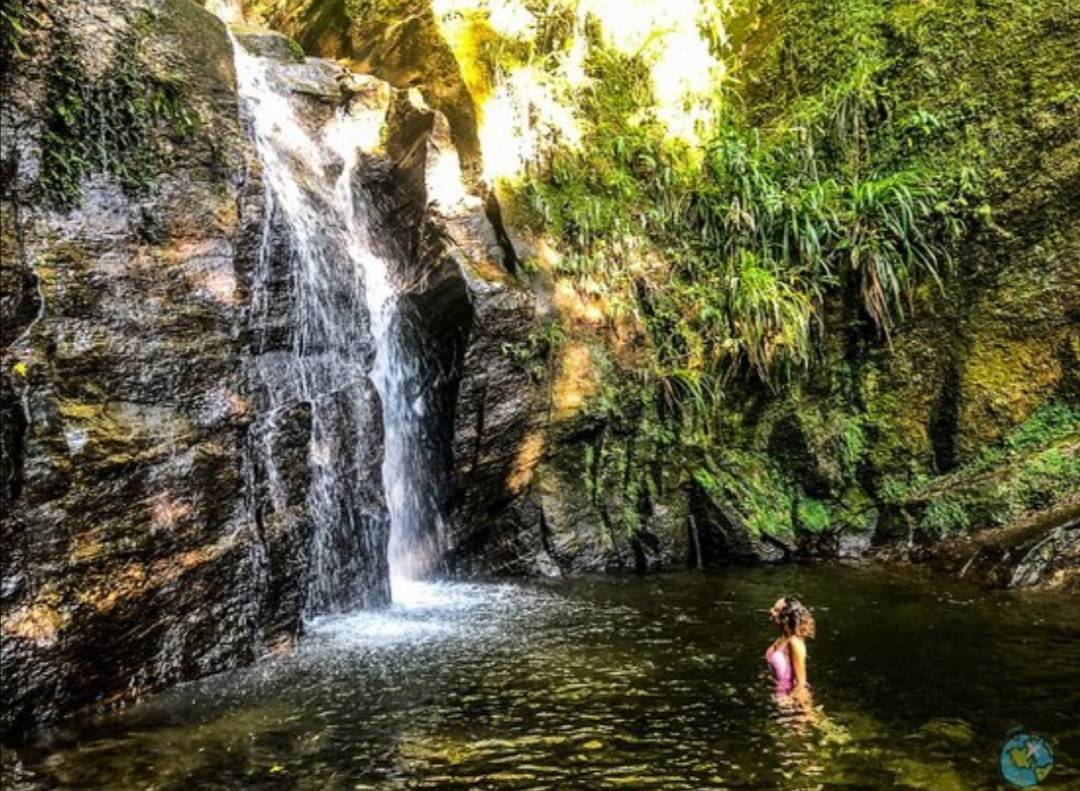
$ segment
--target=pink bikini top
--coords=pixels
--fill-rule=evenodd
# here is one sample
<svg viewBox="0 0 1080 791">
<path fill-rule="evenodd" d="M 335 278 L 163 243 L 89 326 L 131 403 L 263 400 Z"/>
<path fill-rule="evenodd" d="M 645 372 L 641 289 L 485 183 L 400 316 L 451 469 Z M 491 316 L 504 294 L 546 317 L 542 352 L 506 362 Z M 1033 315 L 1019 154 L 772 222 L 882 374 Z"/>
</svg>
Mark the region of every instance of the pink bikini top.
<svg viewBox="0 0 1080 791">
<path fill-rule="evenodd" d="M 777 648 L 770 647 L 765 654 L 765 658 L 772 670 L 776 680 L 776 691 L 780 694 L 788 694 L 794 686 L 794 675 L 786 642 Z"/>
</svg>

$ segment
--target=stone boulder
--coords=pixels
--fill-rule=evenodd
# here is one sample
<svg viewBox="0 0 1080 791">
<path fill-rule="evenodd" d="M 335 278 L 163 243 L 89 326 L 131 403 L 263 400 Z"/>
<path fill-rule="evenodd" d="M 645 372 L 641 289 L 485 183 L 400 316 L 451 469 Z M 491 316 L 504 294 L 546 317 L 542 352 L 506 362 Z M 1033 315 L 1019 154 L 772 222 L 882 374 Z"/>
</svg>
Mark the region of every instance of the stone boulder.
<svg viewBox="0 0 1080 791">
<path fill-rule="evenodd" d="M 162 686 L 236 666 L 287 646 L 298 636 L 310 590 L 313 524 L 308 508 L 313 405 L 300 398 L 269 408 L 253 374 L 260 356 L 279 354 L 291 344 L 289 277 L 272 262 L 264 284 L 255 279 L 265 241 L 281 266 L 289 259 L 284 228 L 268 212 L 259 164 L 243 130 L 230 42 L 224 25 L 192 0 L 30 2 L 30 20 L 6 66 L 1 127 L 4 192 L 0 195 L 3 344 L 1 378 L 3 511 L 0 527 L 0 611 L 5 733 L 14 733 L 89 705 L 130 700 Z M 385 514 L 379 477 L 381 425 L 378 413 L 359 417 L 370 430 L 339 453 L 362 469 L 359 506 L 384 533 L 367 537 L 375 551 L 353 576 L 357 600 L 386 601 Z M 325 63 L 305 63 L 275 36 L 247 33 L 247 44 L 282 58 L 281 70 L 294 69 L 294 95 L 313 120 L 330 115 L 346 93 Z M 58 116 L 73 92 L 106 103 L 92 116 Z M 86 131 L 72 123 L 88 125 L 106 150 L 85 154 Z M 252 296 L 261 287 L 266 304 L 253 311 Z M 130 103 L 107 105 L 124 91 L 133 92 Z"/>
</svg>

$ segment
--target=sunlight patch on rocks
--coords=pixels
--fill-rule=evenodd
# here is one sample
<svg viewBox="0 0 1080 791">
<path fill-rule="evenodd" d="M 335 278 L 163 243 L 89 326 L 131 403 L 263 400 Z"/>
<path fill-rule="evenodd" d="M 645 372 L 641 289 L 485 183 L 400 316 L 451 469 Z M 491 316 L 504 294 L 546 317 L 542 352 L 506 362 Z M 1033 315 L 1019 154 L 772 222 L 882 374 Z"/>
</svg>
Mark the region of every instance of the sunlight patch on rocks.
<svg viewBox="0 0 1080 791">
<path fill-rule="evenodd" d="M 149 503 L 149 508 L 154 529 L 166 529 L 171 530 L 191 513 L 191 506 L 183 501 L 178 499 L 166 492 L 162 492 L 154 496 Z"/>
<path fill-rule="evenodd" d="M 429 200 L 437 203 L 439 212 L 446 216 L 459 216 L 475 210 L 478 204 L 477 198 L 469 194 L 464 182 L 459 154 L 453 143 L 448 121 L 442 113 L 435 112 L 433 127 L 429 140 L 425 178 Z M 422 111 L 431 111 L 416 89 L 409 91 L 409 102 Z"/>
<path fill-rule="evenodd" d="M 571 341 L 562 346 L 556 369 L 555 380 L 552 387 L 553 417 L 557 420 L 571 417 L 579 411 L 589 397 L 599 391 L 599 377 L 595 367 L 590 348 L 584 343 L 577 341 Z"/>
<path fill-rule="evenodd" d="M 599 326 L 605 321 L 606 315 L 600 300 L 582 295 L 575 287 L 573 281 L 567 278 L 561 278 L 556 282 L 552 301 L 560 316 L 575 322 L 591 326 Z"/>
<path fill-rule="evenodd" d="M 521 492 L 531 480 L 535 469 L 542 456 L 545 442 L 544 433 L 540 431 L 534 431 L 527 436 L 519 447 L 513 468 L 507 482 L 508 489 L 515 494 Z"/>
<path fill-rule="evenodd" d="M 229 305 L 236 304 L 236 276 L 230 272 L 218 271 L 208 271 L 200 279 L 199 287 L 217 301 Z"/>
<path fill-rule="evenodd" d="M 61 609 L 62 596 L 54 587 L 48 587 L 39 592 L 32 602 L 5 615 L 0 624 L 0 631 L 9 636 L 30 641 L 43 646 L 48 646 L 55 642 L 58 632 L 64 628 L 70 620 L 70 615 Z"/>
</svg>

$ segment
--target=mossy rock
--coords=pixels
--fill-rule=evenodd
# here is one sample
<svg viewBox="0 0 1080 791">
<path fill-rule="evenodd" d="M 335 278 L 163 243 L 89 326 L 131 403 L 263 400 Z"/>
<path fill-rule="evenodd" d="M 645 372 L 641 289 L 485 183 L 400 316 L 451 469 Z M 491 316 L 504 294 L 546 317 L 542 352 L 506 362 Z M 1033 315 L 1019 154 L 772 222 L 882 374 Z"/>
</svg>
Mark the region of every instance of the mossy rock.
<svg viewBox="0 0 1080 791">
<path fill-rule="evenodd" d="M 235 39 L 246 51 L 256 56 L 284 62 L 303 62 L 305 55 L 303 48 L 294 40 L 283 34 L 262 28 L 244 25 L 236 25 L 231 28 Z"/>
</svg>

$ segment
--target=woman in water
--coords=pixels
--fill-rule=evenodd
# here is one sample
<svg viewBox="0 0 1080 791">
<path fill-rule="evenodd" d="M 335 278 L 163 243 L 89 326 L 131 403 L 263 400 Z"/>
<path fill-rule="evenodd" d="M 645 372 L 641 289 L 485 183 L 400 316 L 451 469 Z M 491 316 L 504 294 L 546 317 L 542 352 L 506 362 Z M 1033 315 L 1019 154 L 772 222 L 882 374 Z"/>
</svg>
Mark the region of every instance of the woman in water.
<svg viewBox="0 0 1080 791">
<path fill-rule="evenodd" d="M 776 681 L 776 693 L 781 698 L 789 698 L 800 703 L 810 703 L 806 664 L 806 641 L 815 635 L 815 622 L 810 610 L 795 597 L 785 596 L 778 600 L 769 611 L 770 619 L 781 629 L 781 634 L 766 651 L 765 658 L 773 673 Z"/>
</svg>

